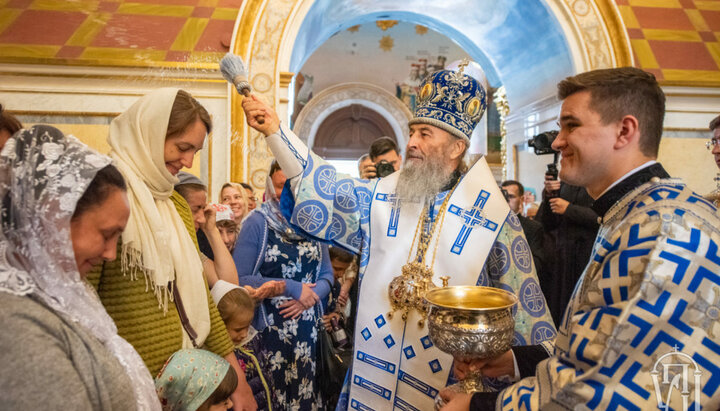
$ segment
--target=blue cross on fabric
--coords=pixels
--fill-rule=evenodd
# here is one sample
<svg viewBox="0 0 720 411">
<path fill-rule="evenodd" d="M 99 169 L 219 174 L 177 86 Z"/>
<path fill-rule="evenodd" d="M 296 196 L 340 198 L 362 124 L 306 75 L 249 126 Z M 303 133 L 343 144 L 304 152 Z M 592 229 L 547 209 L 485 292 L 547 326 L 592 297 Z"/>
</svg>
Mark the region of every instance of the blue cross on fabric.
<svg viewBox="0 0 720 411">
<path fill-rule="evenodd" d="M 398 204 L 398 199 L 395 193 L 388 194 L 382 193 L 377 193 L 376 196 L 377 200 L 391 203 L 392 210 L 388 227 L 387 232 L 387 237 L 396 237 L 399 219 L 400 208 Z"/>
<path fill-rule="evenodd" d="M 465 210 L 455 205 L 450 205 L 448 212 L 464 219 L 465 221 L 451 249 L 451 252 L 460 255 L 469 236 L 473 229 L 479 225 L 493 231 L 497 230 L 498 224 L 488 219 L 483 216 L 483 208 L 491 195 L 483 189 L 479 194 L 473 205 L 469 210 Z"/>
</svg>

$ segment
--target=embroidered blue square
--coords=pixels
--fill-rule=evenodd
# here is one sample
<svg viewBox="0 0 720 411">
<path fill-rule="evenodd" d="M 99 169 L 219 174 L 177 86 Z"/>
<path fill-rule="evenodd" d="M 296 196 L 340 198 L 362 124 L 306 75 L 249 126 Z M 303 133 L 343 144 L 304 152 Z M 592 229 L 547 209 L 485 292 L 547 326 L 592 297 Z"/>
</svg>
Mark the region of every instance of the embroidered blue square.
<svg viewBox="0 0 720 411">
<path fill-rule="evenodd" d="M 389 348 L 395 345 L 395 342 L 391 335 L 387 335 L 383 340 L 388 348 Z"/>
<path fill-rule="evenodd" d="M 374 320 L 378 328 L 382 328 L 386 323 L 386 321 L 383 315 L 379 315 L 379 316 L 374 319 L 376 320 Z"/>
<path fill-rule="evenodd" d="M 427 336 L 421 338 L 420 340 L 422 344 L 425 349 L 428 349 L 433 346 L 433 343 L 430 341 L 429 336 L 425 335 Z"/>
<path fill-rule="evenodd" d="M 429 362 L 429 364 L 430 368 L 433 373 L 436 373 L 442 370 L 442 368 L 440 364 L 438 359 L 436 359 Z"/>
<path fill-rule="evenodd" d="M 405 355 L 407 359 L 410 359 L 416 356 L 415 352 L 412 346 L 409 346 L 403 349 Z"/>
<path fill-rule="evenodd" d="M 367 327 L 361 331 L 361 334 L 366 341 L 372 337 L 372 335 Z"/>
</svg>

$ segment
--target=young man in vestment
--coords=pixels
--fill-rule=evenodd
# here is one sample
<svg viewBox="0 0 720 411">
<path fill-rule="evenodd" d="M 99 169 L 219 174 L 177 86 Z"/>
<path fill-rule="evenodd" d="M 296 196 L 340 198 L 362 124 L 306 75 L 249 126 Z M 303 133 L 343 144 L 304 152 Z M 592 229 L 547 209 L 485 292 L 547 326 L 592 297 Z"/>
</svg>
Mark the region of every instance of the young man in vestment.
<svg viewBox="0 0 720 411">
<path fill-rule="evenodd" d="M 672 179 L 656 161 L 665 110 L 665 97 L 653 75 L 634 68 L 598 69 L 567 78 L 558 84 L 558 96 L 563 102 L 559 121 L 561 130 L 552 146 L 562 154 L 560 177 L 571 184 L 585 187 L 595 200 L 592 207 L 599 215 L 601 224 L 588 265 L 579 281 L 559 327 L 554 352 L 538 347 L 513 347 L 515 361 L 507 353 L 493 360 L 456 364 L 459 374 L 477 368 L 486 376 L 512 375 L 523 379 L 498 393 L 454 394 L 446 390 L 440 394 L 450 402 L 443 410 L 623 409 L 627 410 L 668 409 L 718 409 L 720 402 L 720 222 L 713 205 L 691 190 L 679 179 Z"/>
<path fill-rule="evenodd" d="M 292 224 L 319 239 L 329 241 L 360 254 L 360 288 L 354 347 L 354 359 L 339 408 L 389 410 L 433 409 L 435 397 L 451 378 L 452 357 L 437 349 L 429 339 L 422 306 L 423 289 L 419 286 L 410 290 L 390 285 L 411 279 L 417 284 L 441 285 L 440 277 L 448 276 L 450 285 L 489 285 L 514 292 L 521 298 L 517 307 L 514 345 L 540 344 L 554 338 L 556 333 L 537 279 L 531 253 L 518 219 L 510 210 L 484 158 L 468 169 L 463 161 L 472 131 L 479 121 L 486 107 L 485 90 L 481 82 L 466 73 L 472 68 L 461 65 L 459 69 L 438 71 L 428 76 L 422 84 L 417 109 L 409 123 L 410 133 L 402 169 L 382 179 L 364 180 L 337 173 L 333 167 L 310 151 L 286 126 L 280 123 L 274 111 L 253 97 L 244 99 L 243 105 L 249 125 L 267 136 L 266 141 L 290 180 L 282 201 Z M 485 384 L 497 386 L 502 381 L 486 379 Z M 255 120 L 257 115 L 265 115 L 264 125 Z M 406 296 L 410 303 L 402 303 Z"/>
</svg>

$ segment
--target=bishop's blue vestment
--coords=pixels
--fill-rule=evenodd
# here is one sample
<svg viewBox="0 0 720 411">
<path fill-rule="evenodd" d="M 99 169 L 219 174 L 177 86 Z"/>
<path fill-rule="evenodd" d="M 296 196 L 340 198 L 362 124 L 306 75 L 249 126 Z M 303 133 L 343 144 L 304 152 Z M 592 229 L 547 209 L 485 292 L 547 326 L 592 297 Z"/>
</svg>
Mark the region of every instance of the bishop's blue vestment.
<svg viewBox="0 0 720 411">
<path fill-rule="evenodd" d="M 360 290 L 352 372 L 348 379 L 349 395 L 343 398 L 350 409 L 431 409 L 437 394 L 451 379 L 452 357 L 434 347 L 428 336 L 427 325 L 419 325 L 420 315 L 412 311 L 405 322 L 400 315 L 389 316 L 388 285 L 413 253 L 412 241 L 424 207 L 420 204 L 402 204 L 395 195 L 398 173 L 379 180 L 363 180 L 337 173 L 334 168 L 313 153 L 290 131 L 281 126 L 280 132 L 267 137 L 268 144 L 291 182 L 296 202 L 288 212 L 291 223 L 318 239 L 329 241 L 360 254 Z M 509 209 L 483 158 L 465 174 L 457 176 L 459 180 L 456 189 L 440 192 L 428 206 L 429 222 L 436 220 L 443 201 L 449 196 L 443 220 L 439 222 L 433 282 L 440 285 L 439 276 L 450 275 L 450 285 L 487 285 L 505 289 L 518 295 L 514 345 L 537 344 L 554 339 L 556 332 L 537 279 L 531 253 L 518 219 Z M 487 379 L 486 384 L 501 384 Z M 429 224 L 424 224 L 421 229 L 428 230 Z"/>
</svg>

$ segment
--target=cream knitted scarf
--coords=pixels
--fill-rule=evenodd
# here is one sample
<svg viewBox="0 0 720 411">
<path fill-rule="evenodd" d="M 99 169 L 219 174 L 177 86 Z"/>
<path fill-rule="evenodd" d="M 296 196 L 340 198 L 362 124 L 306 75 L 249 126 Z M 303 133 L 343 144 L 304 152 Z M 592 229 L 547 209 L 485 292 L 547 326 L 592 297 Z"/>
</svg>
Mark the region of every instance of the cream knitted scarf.
<svg viewBox="0 0 720 411">
<path fill-rule="evenodd" d="M 108 141 L 111 147 L 110 155 L 126 180 L 131 213 L 127 226 L 122 235 L 122 250 L 121 259 L 123 273 L 136 280 L 138 270 L 143 273 L 148 286 L 152 288 L 163 310 L 167 310 L 167 300 L 172 298 L 171 285 L 174 280 L 191 325 L 198 335 L 195 343 L 201 346 L 210 331 L 210 320 L 207 295 L 202 272 L 202 264 L 195 246 L 170 197 L 177 179 L 165 167 L 164 146 L 170 112 L 179 89 L 162 88 L 145 95 L 112 121 Z M 192 342 L 187 333 L 183 332 L 183 348 L 192 348 Z"/>
</svg>

